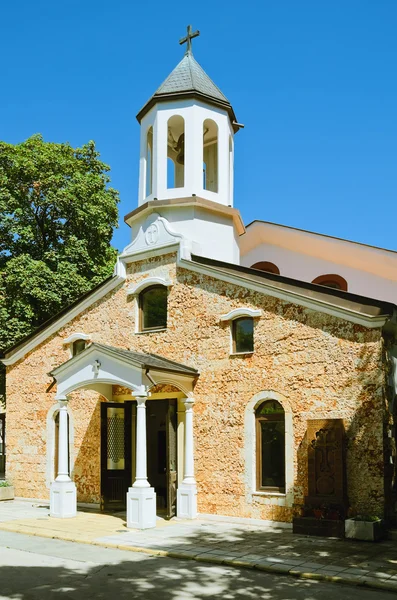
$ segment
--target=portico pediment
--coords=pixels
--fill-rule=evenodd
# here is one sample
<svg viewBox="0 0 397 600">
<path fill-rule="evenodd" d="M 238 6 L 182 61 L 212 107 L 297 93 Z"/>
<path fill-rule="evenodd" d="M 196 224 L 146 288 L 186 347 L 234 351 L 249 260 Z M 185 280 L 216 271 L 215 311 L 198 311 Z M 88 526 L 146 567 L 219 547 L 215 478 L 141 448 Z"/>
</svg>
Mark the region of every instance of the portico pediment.
<svg viewBox="0 0 397 600">
<path fill-rule="evenodd" d="M 85 350 L 54 369 L 50 374 L 56 380 L 57 386 L 56 398 L 59 400 L 66 399 L 68 394 L 80 388 L 90 388 L 100 391 L 100 384 L 118 385 L 130 388 L 133 395 L 139 396 L 146 395 L 149 388 L 155 384 L 167 382 L 173 383 L 188 393 L 192 390 L 194 382 L 198 375 L 198 370 L 156 355 L 136 352 L 92 342 Z"/>
</svg>

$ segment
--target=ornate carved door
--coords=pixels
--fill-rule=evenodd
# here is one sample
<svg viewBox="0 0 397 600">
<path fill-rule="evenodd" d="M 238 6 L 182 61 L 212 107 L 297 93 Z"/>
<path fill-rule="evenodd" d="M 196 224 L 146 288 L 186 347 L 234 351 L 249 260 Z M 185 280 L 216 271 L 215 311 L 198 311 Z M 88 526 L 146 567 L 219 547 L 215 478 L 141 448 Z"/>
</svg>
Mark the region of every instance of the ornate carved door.
<svg viewBox="0 0 397 600">
<path fill-rule="evenodd" d="M 102 510 L 120 510 L 126 508 L 126 494 L 131 483 L 132 476 L 131 463 L 131 403 L 101 403 L 101 496 L 102 500 L 101 505 Z"/>
<path fill-rule="evenodd" d="M 176 504 L 177 482 L 177 399 L 169 399 L 168 401 L 166 425 L 167 469 L 167 517 L 170 518 L 176 515 Z"/>
</svg>

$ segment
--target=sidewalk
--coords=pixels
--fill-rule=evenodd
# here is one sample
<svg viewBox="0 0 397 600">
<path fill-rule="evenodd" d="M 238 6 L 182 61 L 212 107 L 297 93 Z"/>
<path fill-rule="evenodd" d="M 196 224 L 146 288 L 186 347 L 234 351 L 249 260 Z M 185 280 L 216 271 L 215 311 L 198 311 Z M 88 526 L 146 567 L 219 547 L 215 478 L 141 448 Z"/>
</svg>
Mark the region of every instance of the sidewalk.
<svg viewBox="0 0 397 600">
<path fill-rule="evenodd" d="M 198 561 L 257 569 L 269 572 L 288 574 L 298 577 L 378 588 L 397 592 L 397 542 L 385 541 L 376 544 L 329 538 L 317 538 L 292 534 L 290 529 L 231 521 L 221 521 L 201 518 L 194 521 L 175 519 L 168 521 L 158 519 L 156 528 L 143 531 L 125 529 L 125 513 L 105 514 L 88 511 L 80 511 L 75 519 L 55 519 L 49 517 L 48 505 L 17 500 L 0 502 L 0 530 L 101 546 L 170 557 L 192 559 Z"/>
</svg>

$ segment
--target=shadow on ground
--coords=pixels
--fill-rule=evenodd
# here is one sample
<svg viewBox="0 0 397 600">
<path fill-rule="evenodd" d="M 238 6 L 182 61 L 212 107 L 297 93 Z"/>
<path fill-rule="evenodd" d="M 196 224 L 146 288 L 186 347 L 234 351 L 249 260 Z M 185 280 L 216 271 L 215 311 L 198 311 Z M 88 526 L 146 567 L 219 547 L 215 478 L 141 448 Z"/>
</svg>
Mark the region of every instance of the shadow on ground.
<svg viewBox="0 0 397 600">
<path fill-rule="evenodd" d="M 140 598 L 147 600 L 204 600 L 208 598 L 221 598 L 227 600 L 257 599 L 274 600 L 334 600 L 339 595 L 350 599 L 373 600 L 391 597 L 390 593 L 311 580 L 304 580 L 281 574 L 188 560 L 175 559 L 134 552 L 115 550 L 94 546 L 4 532 L 0 532 L 0 544 L 10 549 L 0 548 L 0 598 L 24 600 L 87 600 L 91 598 L 117 600 Z M 228 523 L 214 524 L 208 521 L 199 523 L 193 528 L 181 522 L 163 528 L 165 535 L 160 537 L 160 529 L 117 535 L 118 543 L 128 545 L 128 538 L 135 535 L 136 541 L 131 545 L 138 545 L 137 538 L 154 548 L 157 534 L 158 548 L 201 553 L 201 559 L 208 552 L 218 553 L 223 558 L 259 561 L 270 556 L 289 569 L 307 563 L 310 572 L 336 564 L 361 570 L 371 576 L 375 574 L 374 569 L 384 572 L 385 578 L 397 572 L 397 547 L 392 541 L 380 544 L 356 543 L 345 540 L 319 539 L 293 535 L 286 530 L 271 531 Z"/>
<path fill-rule="evenodd" d="M 67 568 L 55 565 L 51 567 L 43 566 L 27 566 L 0 567 L 1 598 L 25 600 L 51 599 L 56 598 L 61 600 L 100 599 L 104 598 L 118 600 L 140 598 L 147 600 L 204 600 L 210 598 L 219 598 L 231 600 L 254 599 L 279 600 L 332 600 L 339 594 L 348 594 L 349 598 L 376 600 L 389 594 L 375 591 L 341 587 L 334 584 L 324 584 L 313 581 L 303 581 L 288 577 L 222 566 L 205 565 L 191 561 L 180 561 L 164 558 L 135 555 L 133 560 L 122 561 L 116 564 L 92 565 L 77 563 L 75 568 Z"/>
<path fill-rule="evenodd" d="M 397 576 L 397 544 L 391 540 L 378 543 L 361 542 L 344 539 L 313 537 L 293 534 L 290 529 L 274 528 L 268 531 L 262 527 L 205 521 L 186 524 L 182 522 L 142 532 L 126 532 L 122 535 L 100 538 L 105 541 L 131 546 L 193 554 L 205 553 L 218 554 L 223 558 L 256 561 L 267 559 L 291 567 L 308 564 L 308 571 L 313 572 L 316 568 L 347 569 L 359 569 L 360 573 L 354 574 L 387 578 L 393 576 Z"/>
</svg>

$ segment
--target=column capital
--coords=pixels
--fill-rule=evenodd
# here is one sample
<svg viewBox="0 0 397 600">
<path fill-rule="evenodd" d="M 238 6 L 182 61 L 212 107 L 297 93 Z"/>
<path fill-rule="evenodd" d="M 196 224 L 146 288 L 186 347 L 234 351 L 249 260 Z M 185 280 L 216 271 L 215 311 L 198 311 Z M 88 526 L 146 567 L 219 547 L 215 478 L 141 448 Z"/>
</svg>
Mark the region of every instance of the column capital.
<svg viewBox="0 0 397 600">
<path fill-rule="evenodd" d="M 190 395 L 185 398 L 182 399 L 183 404 L 184 404 L 186 409 L 191 409 L 193 406 L 195 402 L 195 399 L 193 395 Z"/>
<path fill-rule="evenodd" d="M 145 406 L 146 402 L 148 398 L 148 396 L 146 395 L 137 395 L 136 394 L 135 399 L 137 402 L 138 407 L 141 406 Z"/>
<path fill-rule="evenodd" d="M 68 397 L 66 395 L 60 394 L 55 396 L 55 402 L 58 403 L 67 403 L 68 401 Z"/>
</svg>

